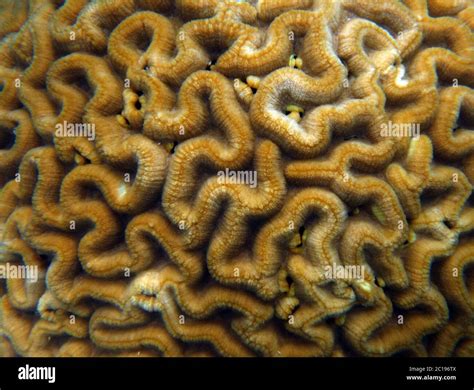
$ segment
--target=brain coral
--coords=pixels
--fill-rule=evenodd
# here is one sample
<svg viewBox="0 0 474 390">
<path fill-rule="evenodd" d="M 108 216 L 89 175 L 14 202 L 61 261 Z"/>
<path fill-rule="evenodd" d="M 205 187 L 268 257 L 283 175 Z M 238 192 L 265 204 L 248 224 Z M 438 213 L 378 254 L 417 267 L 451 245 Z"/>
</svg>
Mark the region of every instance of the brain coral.
<svg viewBox="0 0 474 390">
<path fill-rule="evenodd" d="M 474 356 L 474 138 L 474 1 L 468 0 L 32 0 L 0 0 L 0 276 L 0 355 L 10 356 Z"/>
</svg>

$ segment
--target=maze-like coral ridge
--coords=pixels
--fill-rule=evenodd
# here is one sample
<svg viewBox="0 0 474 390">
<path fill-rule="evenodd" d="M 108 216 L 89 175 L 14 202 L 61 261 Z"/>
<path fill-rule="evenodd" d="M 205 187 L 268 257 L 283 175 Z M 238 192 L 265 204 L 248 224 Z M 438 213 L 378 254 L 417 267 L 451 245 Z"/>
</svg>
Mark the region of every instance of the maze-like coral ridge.
<svg viewBox="0 0 474 390">
<path fill-rule="evenodd" d="M 471 193 L 474 182 L 474 6 L 473 0 L 93 0 L 0 0 L 0 264 L 4 270 L 26 266 L 38 270 L 37 280 L 8 277 L 0 279 L 0 356 L 388 356 L 474 356 L 474 210 Z M 230 172 L 242 174 L 241 180 L 221 180 Z M 86 136 L 76 130 L 93 129 Z"/>
</svg>

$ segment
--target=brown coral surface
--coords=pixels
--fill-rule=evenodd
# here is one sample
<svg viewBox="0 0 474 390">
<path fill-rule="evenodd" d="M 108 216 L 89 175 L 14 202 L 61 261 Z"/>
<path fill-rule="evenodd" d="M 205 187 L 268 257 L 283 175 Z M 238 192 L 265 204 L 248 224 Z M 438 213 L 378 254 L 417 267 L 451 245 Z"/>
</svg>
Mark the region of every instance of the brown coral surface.
<svg viewBox="0 0 474 390">
<path fill-rule="evenodd" d="M 474 1 L 463 0 L 0 0 L 0 356 L 474 356 L 474 124 Z"/>
</svg>

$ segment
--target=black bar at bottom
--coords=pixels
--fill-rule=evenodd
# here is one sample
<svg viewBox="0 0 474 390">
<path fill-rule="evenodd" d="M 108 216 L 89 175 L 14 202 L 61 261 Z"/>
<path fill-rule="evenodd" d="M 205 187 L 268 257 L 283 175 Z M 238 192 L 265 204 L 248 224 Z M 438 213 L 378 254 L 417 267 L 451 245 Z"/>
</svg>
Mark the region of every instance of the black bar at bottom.
<svg viewBox="0 0 474 390">
<path fill-rule="evenodd" d="M 111 389 L 136 388 L 143 386 L 151 386 L 158 389 L 164 386 L 175 386 L 180 389 L 188 385 L 207 388 L 214 387 L 225 388 L 231 386 L 243 386 L 250 389 L 260 382 L 267 388 L 275 383 L 280 388 L 296 389 L 305 387 L 317 389 L 333 385 L 338 387 L 346 385 L 351 386 L 357 385 L 364 389 L 428 388 L 467 389 L 472 390 L 474 386 L 474 360 L 470 358 L 402 358 L 370 359 L 365 358 L 299 359 L 241 359 L 139 358 L 75 358 L 71 359 L 17 358 L 2 358 L 0 362 L 0 390 L 27 388 L 86 388 L 90 387 Z"/>
</svg>

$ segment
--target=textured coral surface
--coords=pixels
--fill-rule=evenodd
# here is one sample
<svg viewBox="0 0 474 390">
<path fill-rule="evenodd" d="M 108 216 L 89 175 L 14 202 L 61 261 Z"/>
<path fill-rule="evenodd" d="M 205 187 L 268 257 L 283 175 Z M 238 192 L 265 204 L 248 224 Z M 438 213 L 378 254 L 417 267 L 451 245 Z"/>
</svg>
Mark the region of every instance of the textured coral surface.
<svg viewBox="0 0 474 390">
<path fill-rule="evenodd" d="M 474 180 L 474 5 L 471 0 L 65 0 L 0 0 L 0 266 L 37 269 L 37 280 L 9 277 L 0 279 L 0 355 L 16 356 L 474 356 L 474 207 L 471 193 Z M 92 138 L 76 132 L 81 127 L 94 129 Z M 73 132 L 57 132 L 71 125 Z M 347 270 L 362 270 L 357 277 Z"/>
</svg>

